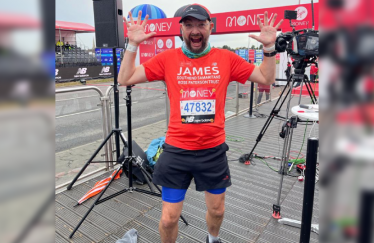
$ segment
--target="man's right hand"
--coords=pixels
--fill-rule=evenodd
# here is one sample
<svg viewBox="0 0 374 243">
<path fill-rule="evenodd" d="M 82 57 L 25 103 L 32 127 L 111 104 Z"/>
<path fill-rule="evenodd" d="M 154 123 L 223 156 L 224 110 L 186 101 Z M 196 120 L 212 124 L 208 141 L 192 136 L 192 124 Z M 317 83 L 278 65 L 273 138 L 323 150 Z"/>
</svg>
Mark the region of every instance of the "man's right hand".
<svg viewBox="0 0 374 243">
<path fill-rule="evenodd" d="M 156 35 L 156 32 L 151 32 L 147 34 L 145 34 L 145 30 L 144 30 L 149 17 L 148 13 L 143 22 L 144 23 L 141 23 L 141 19 L 142 11 L 139 11 L 138 16 L 137 22 L 135 23 L 131 12 L 129 12 L 130 22 L 126 21 L 125 19 L 128 32 L 127 34 L 129 39 L 129 44 L 138 46 L 140 43 L 147 39 Z"/>
</svg>

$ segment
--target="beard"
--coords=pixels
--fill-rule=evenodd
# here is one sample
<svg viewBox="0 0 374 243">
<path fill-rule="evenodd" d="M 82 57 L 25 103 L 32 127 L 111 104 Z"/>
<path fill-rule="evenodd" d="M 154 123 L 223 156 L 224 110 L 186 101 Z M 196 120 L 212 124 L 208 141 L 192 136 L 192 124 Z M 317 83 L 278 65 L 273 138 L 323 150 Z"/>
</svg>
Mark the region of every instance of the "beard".
<svg viewBox="0 0 374 243">
<path fill-rule="evenodd" d="M 189 34 L 191 35 L 187 38 L 183 37 L 183 39 L 188 49 L 193 53 L 198 54 L 203 52 L 207 46 L 208 41 L 209 37 L 204 37 L 203 35 L 199 34 Z M 190 38 L 193 37 L 201 37 L 202 39 L 202 44 L 200 48 L 198 49 L 193 49 L 192 44 L 191 46 L 191 42 Z"/>
</svg>

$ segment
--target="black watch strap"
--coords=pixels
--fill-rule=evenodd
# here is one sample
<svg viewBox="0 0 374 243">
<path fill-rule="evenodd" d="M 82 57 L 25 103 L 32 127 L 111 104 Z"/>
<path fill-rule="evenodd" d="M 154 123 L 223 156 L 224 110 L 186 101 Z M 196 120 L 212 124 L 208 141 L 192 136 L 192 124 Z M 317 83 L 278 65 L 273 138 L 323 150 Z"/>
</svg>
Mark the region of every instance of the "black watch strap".
<svg viewBox="0 0 374 243">
<path fill-rule="evenodd" d="M 277 53 L 277 51 L 275 51 L 268 53 L 264 52 L 264 56 L 268 57 L 272 57 L 276 55 Z"/>
</svg>

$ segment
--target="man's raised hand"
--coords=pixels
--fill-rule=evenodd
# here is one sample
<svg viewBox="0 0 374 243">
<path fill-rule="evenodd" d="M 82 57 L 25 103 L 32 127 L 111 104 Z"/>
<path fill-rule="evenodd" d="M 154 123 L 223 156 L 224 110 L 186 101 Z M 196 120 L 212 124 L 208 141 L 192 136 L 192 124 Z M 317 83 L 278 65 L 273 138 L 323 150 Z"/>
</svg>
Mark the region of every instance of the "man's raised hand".
<svg viewBox="0 0 374 243">
<path fill-rule="evenodd" d="M 274 24 L 277 16 L 277 14 L 275 14 L 269 25 L 267 10 L 264 14 L 264 25 L 261 21 L 259 16 L 257 16 L 258 25 L 259 25 L 261 31 L 259 36 L 253 35 L 255 34 L 251 34 L 248 36 L 258 41 L 263 44 L 264 47 L 268 47 L 272 46 L 275 42 L 276 38 L 276 34 L 277 30 L 281 25 L 283 21 L 283 19 L 275 26 L 273 27 Z"/>
<path fill-rule="evenodd" d="M 141 20 L 142 11 L 139 11 L 138 16 L 137 22 L 135 23 L 131 12 L 129 12 L 130 21 L 129 23 L 126 19 L 126 24 L 128 33 L 127 33 L 129 40 L 129 44 L 135 45 L 137 46 L 142 42 L 147 39 L 156 35 L 156 32 L 151 32 L 147 34 L 145 34 L 145 27 L 149 17 L 148 13 L 142 23 Z"/>
</svg>

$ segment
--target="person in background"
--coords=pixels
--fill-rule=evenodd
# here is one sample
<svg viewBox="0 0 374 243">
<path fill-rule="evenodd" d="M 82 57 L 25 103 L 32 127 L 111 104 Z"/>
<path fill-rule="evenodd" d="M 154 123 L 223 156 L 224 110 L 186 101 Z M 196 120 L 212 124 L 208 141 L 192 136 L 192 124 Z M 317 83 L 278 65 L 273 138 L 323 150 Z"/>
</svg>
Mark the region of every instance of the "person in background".
<svg viewBox="0 0 374 243">
<path fill-rule="evenodd" d="M 63 44 L 63 43 L 60 39 L 57 43 L 57 51 L 62 52 Z"/>
<path fill-rule="evenodd" d="M 315 83 L 317 79 L 318 71 L 319 70 L 316 64 L 312 63 L 314 64 L 311 64 L 310 71 L 310 81 L 311 83 Z"/>
<path fill-rule="evenodd" d="M 65 50 L 70 50 L 71 48 L 70 44 L 68 43 L 70 42 L 66 42 L 64 46 Z"/>
<path fill-rule="evenodd" d="M 291 73 L 291 63 L 289 62 L 287 62 L 287 67 L 285 71 L 284 71 L 286 75 L 288 81 L 290 79 Z"/>
<path fill-rule="evenodd" d="M 139 10 L 136 24 L 130 11 L 130 20 L 126 22 L 129 41 L 121 66 L 118 77 L 118 83 L 127 86 L 148 81 L 164 80 L 166 84 L 170 101 L 170 120 L 162 153 L 154 167 L 153 182 L 162 186 L 162 211 L 159 226 L 159 230 L 162 243 L 175 243 L 178 235 L 178 224 L 187 190 L 193 178 L 197 189 L 195 190 L 204 192 L 207 210 L 206 219 L 208 234 L 206 238 L 206 243 L 217 243 L 221 242 L 218 235 L 223 220 L 225 208 L 225 190 L 232 184 L 226 154 L 229 148 L 225 141 L 225 99 L 228 86 L 233 80 L 244 84 L 247 80 L 262 84 L 269 85 L 274 82 L 276 69 L 275 48 L 276 33 L 282 21 L 275 25 L 276 13 L 270 22 L 266 11 L 262 22 L 259 16 L 257 20 L 261 31 L 259 36 L 249 35 L 264 45 L 264 59 L 260 66 L 253 65 L 234 53 L 224 49 L 211 48 L 209 40 L 214 24 L 211 20 L 210 13 L 205 7 L 197 4 L 191 4 L 182 11 L 179 27 L 184 41 L 181 48 L 171 49 L 158 54 L 144 63 L 136 67 L 135 62 L 138 47 L 141 42 L 156 35 L 155 32 L 145 33 L 145 29 L 149 16 L 147 15 L 142 23 L 141 18 L 142 14 Z"/>
<path fill-rule="evenodd" d="M 266 100 L 269 100 L 270 98 L 270 85 L 258 84 L 258 95 L 257 104 L 260 104 L 261 102 L 262 97 L 264 92 L 265 92 L 266 98 Z"/>
</svg>

